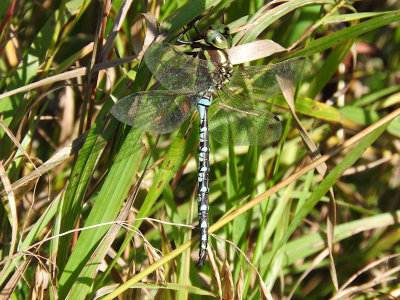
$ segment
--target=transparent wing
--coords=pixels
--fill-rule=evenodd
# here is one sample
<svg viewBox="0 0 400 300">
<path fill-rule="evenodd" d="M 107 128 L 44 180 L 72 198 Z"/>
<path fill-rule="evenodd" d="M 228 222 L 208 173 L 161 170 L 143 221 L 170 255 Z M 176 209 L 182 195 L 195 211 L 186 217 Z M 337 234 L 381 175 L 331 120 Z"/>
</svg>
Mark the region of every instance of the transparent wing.
<svg viewBox="0 0 400 300">
<path fill-rule="evenodd" d="M 271 113 L 258 108 L 248 103 L 244 100 L 233 94 L 227 89 L 219 90 L 219 97 L 216 102 L 212 105 L 210 113 L 212 113 L 211 119 L 209 124 L 211 137 L 223 144 L 244 145 L 252 145 L 269 144 L 277 140 L 281 137 L 282 131 L 281 123 L 277 117 Z"/>
<path fill-rule="evenodd" d="M 213 63 L 185 54 L 175 47 L 167 43 L 155 43 L 148 48 L 144 56 L 146 64 L 150 70 L 162 85 L 166 88 L 172 90 L 185 89 L 192 90 L 193 92 L 203 90 L 213 85 L 213 79 L 218 75 L 219 71 Z"/>
<path fill-rule="evenodd" d="M 311 74 L 312 68 L 312 62 L 308 59 L 303 57 L 291 59 L 277 64 L 262 66 L 248 66 L 235 69 L 228 85 L 229 89 L 235 94 L 243 98 L 247 98 L 248 97 L 254 100 L 265 100 L 274 96 L 282 93 L 282 87 L 278 84 L 277 76 L 284 79 L 291 81 L 292 86 L 300 82 L 305 77 Z"/>
<path fill-rule="evenodd" d="M 184 94 L 174 91 L 154 90 L 156 91 L 140 92 L 127 96 L 121 99 L 112 107 L 111 114 L 121 122 L 142 130 L 162 134 L 171 132 L 180 127 L 192 112 L 200 95 L 192 94 Z"/>
</svg>

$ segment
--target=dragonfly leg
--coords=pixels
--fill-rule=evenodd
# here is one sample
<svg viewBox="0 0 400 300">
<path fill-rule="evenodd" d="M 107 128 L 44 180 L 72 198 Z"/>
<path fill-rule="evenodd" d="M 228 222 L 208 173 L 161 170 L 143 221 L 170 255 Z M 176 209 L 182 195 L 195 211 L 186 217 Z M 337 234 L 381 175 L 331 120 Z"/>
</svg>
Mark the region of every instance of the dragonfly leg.
<svg viewBox="0 0 400 300">
<path fill-rule="evenodd" d="M 203 266 L 207 257 L 208 234 L 209 220 L 209 154 L 210 150 L 209 141 L 209 134 L 208 130 L 207 111 L 208 107 L 206 106 L 199 105 L 200 126 L 199 147 L 199 155 L 198 178 L 198 192 L 197 196 L 198 206 L 199 228 L 200 235 L 199 258 L 197 265 L 199 267 Z"/>
<path fill-rule="evenodd" d="M 195 19 L 186 26 L 186 28 L 184 28 L 183 32 L 179 34 L 178 38 L 175 40 L 181 44 L 192 45 L 196 42 L 190 40 L 187 34 L 188 31 L 193 28 L 195 29 L 198 36 L 202 38 L 203 36 L 201 32 L 198 28 L 196 24 L 202 17 L 198 17 Z M 183 35 L 184 36 L 186 35 L 187 40 L 182 40 Z"/>
</svg>

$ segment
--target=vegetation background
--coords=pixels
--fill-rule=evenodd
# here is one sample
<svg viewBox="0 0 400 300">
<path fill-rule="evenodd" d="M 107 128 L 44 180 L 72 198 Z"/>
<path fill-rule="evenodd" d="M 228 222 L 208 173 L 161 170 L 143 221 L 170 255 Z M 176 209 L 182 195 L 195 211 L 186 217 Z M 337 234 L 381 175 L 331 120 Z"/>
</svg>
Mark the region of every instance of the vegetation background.
<svg viewBox="0 0 400 300">
<path fill-rule="evenodd" d="M 1 259 L 0 282 L 2 299 L 79 299 L 99 297 L 129 299 L 193 299 L 208 298 L 235 299 L 372 299 L 394 299 L 399 296 L 400 146 L 399 92 L 400 82 L 400 1 L 373 1 L 296 0 L 288 1 L 112 1 L 62 1 L 2 0 L 0 4 L 0 99 Z M 189 119 L 179 131 L 159 138 L 121 124 L 110 116 L 109 111 L 116 99 L 148 87 L 150 72 L 140 62 L 143 44 L 150 43 L 157 30 L 156 19 L 168 37 L 173 37 L 192 20 L 203 14 L 200 27 L 221 23 L 221 15 L 234 33 L 234 43 L 244 44 L 257 40 L 273 40 L 288 50 L 251 64 L 266 64 L 298 56 L 308 56 L 314 63 L 313 75 L 297 89 L 296 106 L 297 119 L 282 96 L 269 100 L 271 110 L 279 116 L 285 129 L 280 143 L 267 147 L 235 147 L 211 143 L 211 199 L 212 249 L 205 267 L 196 269 L 197 239 L 191 225 L 197 223 L 194 193 L 196 182 L 197 129 Z M 310 135 L 300 138 L 301 124 Z M 313 165 L 308 152 L 317 160 Z"/>
</svg>

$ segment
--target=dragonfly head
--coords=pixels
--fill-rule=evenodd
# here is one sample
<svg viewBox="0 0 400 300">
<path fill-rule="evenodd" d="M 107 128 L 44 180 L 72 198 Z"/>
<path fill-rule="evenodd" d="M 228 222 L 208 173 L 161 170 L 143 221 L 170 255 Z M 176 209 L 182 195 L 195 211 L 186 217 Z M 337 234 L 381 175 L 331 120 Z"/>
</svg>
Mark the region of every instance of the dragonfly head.
<svg viewBox="0 0 400 300">
<path fill-rule="evenodd" d="M 205 40 L 208 44 L 217 48 L 218 49 L 226 49 L 231 48 L 232 44 L 232 38 L 230 34 L 228 26 L 224 25 L 211 25 L 207 31 L 205 35 Z"/>
</svg>

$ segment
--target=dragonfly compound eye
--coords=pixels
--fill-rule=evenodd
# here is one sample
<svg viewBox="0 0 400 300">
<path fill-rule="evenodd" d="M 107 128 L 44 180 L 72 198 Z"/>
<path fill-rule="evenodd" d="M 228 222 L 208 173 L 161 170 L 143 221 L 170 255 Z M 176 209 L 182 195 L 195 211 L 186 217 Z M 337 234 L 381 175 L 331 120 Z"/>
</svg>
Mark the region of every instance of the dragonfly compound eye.
<svg viewBox="0 0 400 300">
<path fill-rule="evenodd" d="M 208 44 L 213 46 L 218 49 L 227 49 L 231 47 L 232 45 L 232 41 L 231 36 L 229 33 L 229 28 L 226 26 L 210 26 L 205 35 L 205 40 Z"/>
</svg>

